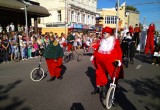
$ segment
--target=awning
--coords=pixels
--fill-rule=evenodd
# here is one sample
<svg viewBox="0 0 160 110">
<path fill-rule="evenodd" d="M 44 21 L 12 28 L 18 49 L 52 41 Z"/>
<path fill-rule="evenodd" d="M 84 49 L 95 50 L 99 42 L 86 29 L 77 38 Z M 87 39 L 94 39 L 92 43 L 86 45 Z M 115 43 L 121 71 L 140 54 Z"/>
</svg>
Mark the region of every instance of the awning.
<svg viewBox="0 0 160 110">
<path fill-rule="evenodd" d="M 20 9 L 25 7 L 24 3 L 21 2 L 16 0 L 0 0 L 0 9 L 14 11 L 24 12 L 24 11 Z M 28 6 L 27 9 L 28 13 L 35 16 L 40 17 L 46 17 L 50 15 L 47 9 L 41 6 L 37 5 L 33 5 L 35 4 Z"/>
</svg>

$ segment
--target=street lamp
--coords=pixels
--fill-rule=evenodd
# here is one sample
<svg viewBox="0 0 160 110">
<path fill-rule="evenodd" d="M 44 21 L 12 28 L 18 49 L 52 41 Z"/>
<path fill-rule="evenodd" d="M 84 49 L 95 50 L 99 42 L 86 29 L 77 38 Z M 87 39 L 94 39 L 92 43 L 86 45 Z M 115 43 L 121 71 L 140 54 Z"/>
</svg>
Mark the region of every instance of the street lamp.
<svg viewBox="0 0 160 110">
<path fill-rule="evenodd" d="M 25 7 L 23 8 L 19 8 L 25 11 L 25 31 L 28 38 L 28 26 L 27 13 L 27 7 L 33 4 L 29 3 L 31 2 L 27 2 L 24 0 L 21 1 L 24 3 Z"/>
</svg>

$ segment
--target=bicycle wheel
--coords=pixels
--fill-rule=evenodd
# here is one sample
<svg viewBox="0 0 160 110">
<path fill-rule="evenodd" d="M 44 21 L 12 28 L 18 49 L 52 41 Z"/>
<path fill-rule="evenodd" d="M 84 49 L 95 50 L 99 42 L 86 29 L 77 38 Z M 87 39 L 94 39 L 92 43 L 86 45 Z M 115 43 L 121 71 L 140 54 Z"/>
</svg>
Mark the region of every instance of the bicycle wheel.
<svg viewBox="0 0 160 110">
<path fill-rule="evenodd" d="M 70 55 L 70 59 L 73 60 L 74 60 L 75 56 L 72 52 Z"/>
<path fill-rule="evenodd" d="M 114 101 L 115 87 L 113 86 L 111 86 L 108 91 L 107 93 L 106 100 L 106 108 L 109 109 L 111 108 Z"/>
<path fill-rule="evenodd" d="M 68 62 L 69 60 L 69 56 L 67 55 L 66 54 L 63 58 L 63 62 L 64 64 Z"/>
<path fill-rule="evenodd" d="M 77 60 L 79 63 L 82 59 L 82 54 L 78 54 L 77 59 Z"/>
<path fill-rule="evenodd" d="M 44 75 L 44 70 L 41 68 L 35 68 L 31 71 L 30 76 L 33 82 L 34 81 L 39 81 L 43 79 Z"/>
</svg>

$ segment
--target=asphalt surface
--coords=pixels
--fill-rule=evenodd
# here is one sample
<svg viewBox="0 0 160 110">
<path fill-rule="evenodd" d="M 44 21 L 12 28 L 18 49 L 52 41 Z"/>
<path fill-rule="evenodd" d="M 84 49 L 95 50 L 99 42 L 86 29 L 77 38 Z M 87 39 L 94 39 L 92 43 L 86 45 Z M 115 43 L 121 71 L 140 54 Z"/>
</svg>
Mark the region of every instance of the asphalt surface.
<svg viewBox="0 0 160 110">
<path fill-rule="evenodd" d="M 95 83 L 95 70 L 92 64 L 89 60 L 90 56 L 83 56 L 81 63 L 73 60 L 63 65 L 63 70 L 62 74 L 64 79 L 60 80 L 56 79 L 57 80 L 50 82 L 46 82 L 50 77 L 47 71 L 47 67 L 44 58 L 42 61 L 42 67 L 48 75 L 40 82 L 33 82 L 30 78 L 30 73 L 32 69 L 38 66 L 39 58 L 35 59 L 30 59 L 26 61 L 15 62 L 11 62 L 7 64 L 0 64 L 0 110 L 106 110 L 102 104 L 100 100 L 99 94 L 91 95 L 91 93 L 94 89 Z M 160 110 L 160 66 L 155 66 L 150 64 L 150 59 L 144 59 L 143 55 L 138 55 L 137 59 L 135 59 L 135 65 L 130 64 L 128 68 L 124 68 L 125 74 L 125 78 L 119 81 L 119 91 L 116 95 L 116 100 L 117 104 L 110 109 L 113 110 Z"/>
</svg>

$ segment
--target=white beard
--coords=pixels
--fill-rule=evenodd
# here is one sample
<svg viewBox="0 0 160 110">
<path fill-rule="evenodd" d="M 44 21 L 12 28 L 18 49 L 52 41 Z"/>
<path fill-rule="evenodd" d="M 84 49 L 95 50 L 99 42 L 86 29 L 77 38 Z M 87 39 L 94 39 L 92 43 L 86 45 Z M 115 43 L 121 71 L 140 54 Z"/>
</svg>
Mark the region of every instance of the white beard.
<svg viewBox="0 0 160 110">
<path fill-rule="evenodd" d="M 102 39 L 100 43 L 99 52 L 101 52 L 108 53 L 108 55 L 111 51 L 112 50 L 113 50 L 115 43 L 115 38 L 112 36 L 108 37 L 110 38 Z"/>
</svg>

